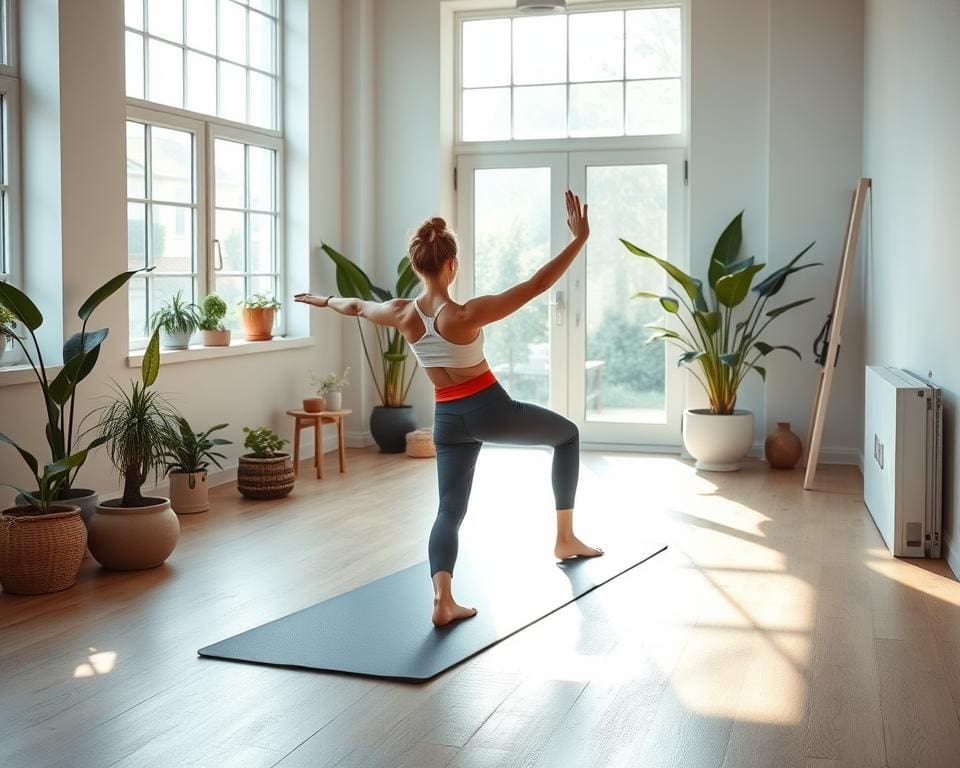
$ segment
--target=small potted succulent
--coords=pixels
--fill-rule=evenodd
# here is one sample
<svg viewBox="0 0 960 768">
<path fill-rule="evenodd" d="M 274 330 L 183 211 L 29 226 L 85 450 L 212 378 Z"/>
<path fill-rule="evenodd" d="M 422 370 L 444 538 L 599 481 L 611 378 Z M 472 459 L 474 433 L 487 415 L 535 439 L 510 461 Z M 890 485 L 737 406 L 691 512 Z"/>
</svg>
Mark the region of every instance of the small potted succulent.
<svg viewBox="0 0 960 768">
<path fill-rule="evenodd" d="M 231 341 L 231 331 L 223 326 L 223 320 L 227 313 L 228 309 L 226 302 L 216 294 L 208 294 L 199 304 L 199 328 L 202 333 L 203 345 L 208 347 L 229 346 Z"/>
<path fill-rule="evenodd" d="M 195 304 L 185 301 L 181 291 L 177 291 L 170 302 L 163 302 L 160 308 L 150 316 L 150 330 L 155 331 L 159 330 L 161 335 L 161 346 L 165 349 L 175 350 L 188 348 L 193 334 L 199 328 L 200 320 L 199 310 Z"/>
<path fill-rule="evenodd" d="M 330 373 L 322 377 L 311 373 L 310 381 L 312 386 L 316 391 L 318 397 L 325 402 L 318 410 L 326 409 L 336 411 L 342 409 L 342 392 L 349 384 L 350 366 L 344 369 L 343 374 Z M 310 413 L 311 409 L 307 404 L 310 400 L 304 400 L 304 409 Z"/>
<path fill-rule="evenodd" d="M 243 496 L 253 499 L 279 499 L 289 494 L 294 486 L 294 468 L 290 454 L 281 452 L 284 445 L 288 442 L 266 427 L 254 429 L 244 427 L 245 438 L 244 445 L 250 452 L 240 457 L 238 471 L 238 490 Z"/>
<path fill-rule="evenodd" d="M 247 341 L 267 341 L 273 338 L 272 332 L 277 312 L 282 304 L 274 298 L 265 293 L 258 293 L 250 296 L 240 302 L 242 320 L 244 328 L 245 337 Z"/>
<path fill-rule="evenodd" d="M 144 497 L 141 488 L 151 473 L 157 480 L 164 465 L 166 448 L 174 438 L 179 415 L 152 387 L 159 371 L 160 359 L 158 331 L 154 331 L 143 358 L 140 382 L 134 382 L 130 393 L 117 387 L 115 398 L 101 409 L 98 430 L 113 464 L 123 482 L 123 498 L 100 502 L 90 522 L 88 546 L 93 557 L 103 566 L 115 570 L 139 570 L 160 566 L 173 551 L 179 538 L 180 525 L 168 498 Z"/>
<path fill-rule="evenodd" d="M 204 512 L 210 509 L 208 486 L 208 469 L 211 463 L 222 469 L 220 460 L 227 457 L 215 450 L 220 446 L 232 444 L 229 440 L 211 437 L 212 433 L 226 428 L 228 424 L 219 424 L 201 433 L 195 433 L 185 418 L 181 417 L 177 421 L 178 432 L 172 436 L 166 448 L 166 471 L 169 475 L 171 505 L 177 514 L 188 514 Z"/>
<path fill-rule="evenodd" d="M 16 321 L 16 316 L 4 306 L 0 304 L 0 356 L 2 356 L 6 349 L 8 338 L 13 337 L 15 333 Z"/>
</svg>

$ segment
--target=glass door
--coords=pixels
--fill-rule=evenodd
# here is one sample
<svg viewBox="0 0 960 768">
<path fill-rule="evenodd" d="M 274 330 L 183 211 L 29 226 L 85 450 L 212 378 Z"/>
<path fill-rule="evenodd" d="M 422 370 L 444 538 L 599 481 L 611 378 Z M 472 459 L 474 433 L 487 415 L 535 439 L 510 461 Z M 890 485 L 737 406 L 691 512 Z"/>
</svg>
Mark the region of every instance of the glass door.
<svg viewBox="0 0 960 768">
<path fill-rule="evenodd" d="M 659 342 L 645 343 L 652 332 L 643 326 L 649 323 L 670 327 L 671 321 L 657 301 L 630 299 L 638 291 L 653 291 L 666 296 L 668 288 L 665 272 L 653 262 L 630 254 L 619 240 L 625 239 L 659 257 L 683 266 L 683 151 L 660 150 L 652 151 L 608 151 L 569 153 L 570 184 L 589 206 L 591 238 L 568 274 L 572 300 L 569 330 L 569 417 L 579 424 L 583 442 L 649 445 L 679 445 L 683 382 L 671 347 Z"/>
</svg>

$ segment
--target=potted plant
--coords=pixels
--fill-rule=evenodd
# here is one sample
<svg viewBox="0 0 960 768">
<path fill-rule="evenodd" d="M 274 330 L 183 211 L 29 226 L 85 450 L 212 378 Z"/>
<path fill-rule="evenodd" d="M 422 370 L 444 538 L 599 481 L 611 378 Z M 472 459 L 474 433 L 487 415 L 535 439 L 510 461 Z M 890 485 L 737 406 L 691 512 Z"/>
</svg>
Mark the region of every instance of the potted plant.
<svg viewBox="0 0 960 768">
<path fill-rule="evenodd" d="M 76 403 L 76 394 L 79 383 L 91 374 L 98 360 L 101 347 L 110 332 L 105 328 L 87 331 L 88 323 L 97 308 L 127 283 L 132 276 L 148 268 L 121 273 L 113 277 L 88 296 L 76 313 L 82 322 L 80 331 L 67 339 L 62 350 L 64 365 L 55 377 L 48 371 L 35 333 L 44 323 L 43 315 L 28 296 L 10 284 L 0 282 L 0 305 L 14 317 L 17 327 L 23 330 L 23 335 L 10 334 L 8 338 L 19 346 L 38 383 L 46 419 L 45 436 L 50 452 L 50 464 L 57 465 L 73 455 L 86 456 L 88 451 L 103 442 L 95 439 L 84 451 L 79 444 L 81 438 Z M 56 500 L 79 506 L 84 523 L 89 522 L 96 508 L 98 496 L 95 490 L 75 487 L 74 484 L 83 462 L 71 468 L 59 486 Z M 29 498 L 21 493 L 15 502 L 20 505 L 29 504 Z M 41 491 L 37 489 L 31 492 L 35 495 Z"/>
<path fill-rule="evenodd" d="M 800 358 L 800 352 L 787 345 L 772 345 L 760 340 L 770 323 L 785 313 L 814 299 L 806 298 L 767 309 L 768 301 L 779 293 L 790 275 L 820 263 L 798 263 L 814 244 L 809 245 L 785 266 L 773 272 L 754 287 L 753 279 L 766 265 L 755 263 L 753 258 L 740 259 L 742 236 L 742 211 L 730 223 L 718 239 L 710 261 L 707 283 L 709 294 L 705 293 L 702 281 L 695 279 L 675 266 L 622 239 L 630 253 L 655 261 L 680 286 L 681 292 L 672 288 L 670 297 L 642 290 L 632 298 L 657 300 L 669 316 L 677 318 L 678 328 L 669 328 L 651 324 L 652 336 L 648 341 L 659 340 L 675 345 L 681 350 L 678 365 L 685 366 L 706 391 L 710 404 L 708 409 L 687 409 L 684 413 L 682 434 L 687 451 L 695 458 L 698 470 L 735 471 L 752 445 L 754 433 L 753 413 L 736 409 L 737 393 L 746 375 L 752 370 L 765 379 L 766 369 L 757 363 L 775 350 L 786 350 Z M 752 288 L 755 300 L 746 315 L 735 311 L 748 297 Z"/>
<path fill-rule="evenodd" d="M 115 398 L 101 409 L 98 429 L 114 466 L 123 482 L 123 498 L 100 502 L 90 523 L 88 546 L 93 557 L 105 567 L 117 570 L 136 570 L 156 567 L 164 562 L 176 546 L 180 529 L 178 520 L 167 498 L 142 496 L 142 485 L 151 474 L 157 479 L 164 464 L 165 450 L 172 440 L 178 415 L 152 387 L 159 371 L 160 357 L 158 331 L 155 330 L 143 358 L 140 382 L 134 382 L 130 393 L 117 386 Z"/>
<path fill-rule="evenodd" d="M 8 338 L 15 336 L 16 316 L 4 306 L 0 304 L 0 357 L 4 354 L 8 342 Z"/>
<path fill-rule="evenodd" d="M 171 435 L 165 452 L 166 470 L 169 476 L 171 505 L 176 514 L 188 514 L 204 512 L 210 509 L 208 486 L 208 467 L 212 463 L 221 468 L 220 460 L 227 457 L 213 449 L 232 443 L 228 440 L 211 437 L 212 433 L 226 428 L 228 424 L 219 424 L 201 433 L 195 433 L 182 415 L 177 420 L 177 433 Z"/>
<path fill-rule="evenodd" d="M 216 294 L 209 294 L 204 297 L 199 306 L 199 328 L 202 332 L 203 345 L 208 347 L 221 346 L 229 346 L 231 341 L 231 331 L 223 326 L 223 320 L 227 313 L 228 308 L 226 302 Z"/>
<path fill-rule="evenodd" d="M 362 324 L 358 318 L 357 322 L 364 354 L 382 404 L 374 407 L 370 419 L 371 434 L 382 452 L 401 453 L 406 449 L 406 434 L 415 430 L 417 425 L 411 406 L 405 403 L 416 369 L 415 361 L 408 378 L 406 374 L 409 352 L 405 339 L 398 329 L 372 325 L 371 333 L 375 334 L 380 354 L 376 365 L 371 357 Z M 394 298 L 412 298 L 420 288 L 420 279 L 413 270 L 408 257 L 404 256 L 398 263 L 395 294 L 374 285 L 361 268 L 326 244 L 322 244 L 322 248 L 336 266 L 336 278 L 339 294 L 346 298 L 357 298 L 369 301 L 388 301 Z"/>
<path fill-rule="evenodd" d="M 254 429 L 244 427 L 245 438 L 244 445 L 251 452 L 240 457 L 238 469 L 238 490 L 243 496 L 253 499 L 279 499 L 289 494 L 294 486 L 294 467 L 289 453 L 282 453 L 281 449 L 288 442 L 266 427 Z"/>
<path fill-rule="evenodd" d="M 246 341 L 266 341 L 272 339 L 272 331 L 275 321 L 276 313 L 282 304 L 273 297 L 263 293 L 258 293 L 248 297 L 240 302 L 242 319 Z"/>
<path fill-rule="evenodd" d="M 318 398 L 324 399 L 326 408 L 332 411 L 342 410 L 342 391 L 349 386 L 349 377 L 350 369 L 348 365 L 340 375 L 332 372 L 322 377 L 311 373 L 310 381 L 317 393 Z M 310 411 L 307 405 L 308 400 L 304 400 L 304 409 Z"/>
<path fill-rule="evenodd" d="M 164 349 L 176 350 L 188 348 L 193 334 L 199 327 L 200 319 L 199 311 L 196 305 L 183 299 L 182 291 L 178 291 L 169 302 L 164 302 L 158 310 L 151 315 L 150 322 L 150 330 L 155 331 L 159 329 L 161 336 L 161 344 Z"/>
</svg>

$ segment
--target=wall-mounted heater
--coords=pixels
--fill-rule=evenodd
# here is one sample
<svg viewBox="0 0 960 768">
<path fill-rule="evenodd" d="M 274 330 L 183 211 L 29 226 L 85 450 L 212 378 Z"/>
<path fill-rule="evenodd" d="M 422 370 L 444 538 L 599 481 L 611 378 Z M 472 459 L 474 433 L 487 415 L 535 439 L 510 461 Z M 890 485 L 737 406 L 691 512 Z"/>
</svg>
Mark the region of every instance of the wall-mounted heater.
<svg viewBox="0 0 960 768">
<path fill-rule="evenodd" d="M 888 367 L 870 366 L 865 370 L 864 500 L 885 542 L 896 557 L 941 557 L 942 391 L 932 383 L 904 370 Z"/>
</svg>

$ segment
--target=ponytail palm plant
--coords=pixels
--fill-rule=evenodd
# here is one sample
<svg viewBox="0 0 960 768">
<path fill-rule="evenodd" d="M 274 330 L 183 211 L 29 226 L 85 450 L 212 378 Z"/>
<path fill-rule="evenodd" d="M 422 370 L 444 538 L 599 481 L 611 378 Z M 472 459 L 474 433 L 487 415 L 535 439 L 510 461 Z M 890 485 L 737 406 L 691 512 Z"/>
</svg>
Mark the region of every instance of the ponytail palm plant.
<svg viewBox="0 0 960 768">
<path fill-rule="evenodd" d="M 382 404 L 387 407 L 396 407 L 404 405 L 416 368 L 415 363 L 408 378 L 406 371 L 410 350 L 399 329 L 375 326 L 374 331 L 377 341 L 380 366 L 380 377 L 369 350 L 362 326 L 358 317 L 358 325 L 363 350 Z M 335 264 L 337 286 L 341 297 L 383 302 L 398 298 L 412 298 L 420 288 L 420 279 L 413 270 L 408 257 L 404 256 L 398 264 L 395 295 L 384 289 L 375 286 L 363 270 L 353 262 L 324 243 L 321 248 Z"/>
<path fill-rule="evenodd" d="M 770 324 L 786 312 L 813 301 L 813 297 L 790 302 L 768 309 L 768 302 L 779 294 L 790 275 L 821 263 L 798 263 L 814 244 L 810 244 L 787 264 L 771 273 L 754 286 L 752 281 L 767 265 L 755 263 L 754 258 L 740 259 L 742 239 L 742 211 L 728 225 L 717 241 L 710 260 L 706 292 L 702 281 L 692 277 L 672 264 L 651 254 L 626 240 L 620 240 L 630 252 L 658 264 L 679 287 L 679 291 L 671 286 L 669 297 L 648 291 L 639 291 L 631 298 L 658 301 L 666 312 L 677 317 L 681 329 L 675 330 L 654 324 L 646 326 L 654 333 L 647 341 L 661 341 L 672 344 L 681 350 L 677 364 L 686 367 L 706 390 L 712 415 L 728 415 L 734 412 L 739 387 L 751 369 L 765 379 L 766 369 L 758 363 L 775 350 L 787 351 L 801 358 L 800 353 L 790 345 L 772 345 L 760 339 Z M 753 303 L 746 315 L 739 310 L 753 289 Z"/>
</svg>

